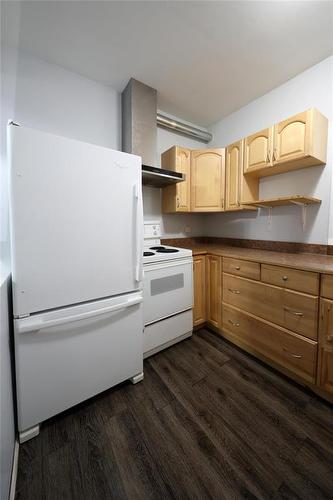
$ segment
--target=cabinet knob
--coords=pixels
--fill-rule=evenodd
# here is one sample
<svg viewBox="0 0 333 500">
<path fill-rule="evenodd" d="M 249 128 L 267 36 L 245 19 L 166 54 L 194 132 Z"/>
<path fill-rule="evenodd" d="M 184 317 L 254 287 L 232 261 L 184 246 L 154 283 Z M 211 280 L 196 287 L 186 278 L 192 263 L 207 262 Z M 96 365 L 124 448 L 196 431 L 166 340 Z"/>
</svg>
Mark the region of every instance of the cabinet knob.
<svg viewBox="0 0 333 500">
<path fill-rule="evenodd" d="M 327 342 L 333 342 L 333 335 L 328 335 L 327 338 Z"/>
<path fill-rule="evenodd" d="M 240 270 L 240 266 L 236 266 L 235 269 L 236 270 Z"/>
<path fill-rule="evenodd" d="M 287 281 L 288 279 L 288 275 L 287 277 L 286 275 L 282 277 L 283 282 L 284 281 Z"/>
</svg>

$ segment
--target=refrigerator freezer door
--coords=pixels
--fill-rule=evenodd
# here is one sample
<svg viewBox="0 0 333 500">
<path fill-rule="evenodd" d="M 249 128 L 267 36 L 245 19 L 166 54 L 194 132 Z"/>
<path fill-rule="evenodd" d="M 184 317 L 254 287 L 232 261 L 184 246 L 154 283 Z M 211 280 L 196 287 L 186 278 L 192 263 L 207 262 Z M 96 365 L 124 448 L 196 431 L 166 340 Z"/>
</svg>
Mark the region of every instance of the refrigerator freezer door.
<svg viewBox="0 0 333 500">
<path fill-rule="evenodd" d="M 140 288 L 142 257 L 142 225 L 141 159 L 135 156 L 22 127 L 8 126 L 9 131 L 11 162 L 11 209 L 14 315 L 19 316 L 130 292 Z"/>
<path fill-rule="evenodd" d="M 36 315 L 14 320 L 16 371 L 19 428 L 21 432 L 68 408 L 101 392 L 141 372 L 143 368 L 142 360 L 143 342 L 142 292 L 135 292 L 131 294 Z"/>
</svg>

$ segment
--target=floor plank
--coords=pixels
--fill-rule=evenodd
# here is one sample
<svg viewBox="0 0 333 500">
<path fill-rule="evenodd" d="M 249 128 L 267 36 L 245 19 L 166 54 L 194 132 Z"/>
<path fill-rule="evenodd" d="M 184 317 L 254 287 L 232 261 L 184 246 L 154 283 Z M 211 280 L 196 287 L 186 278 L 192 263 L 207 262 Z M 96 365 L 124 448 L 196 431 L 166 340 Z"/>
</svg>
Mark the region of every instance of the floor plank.
<svg viewBox="0 0 333 500">
<path fill-rule="evenodd" d="M 136 385 L 124 383 L 44 423 L 39 436 L 20 447 L 16 500 L 36 500 L 175 499 L 241 499 L 245 498 L 276 499 L 333 499 L 333 411 L 332 406 L 208 330 L 202 329 L 186 340 L 146 360 L 144 381 Z"/>
</svg>

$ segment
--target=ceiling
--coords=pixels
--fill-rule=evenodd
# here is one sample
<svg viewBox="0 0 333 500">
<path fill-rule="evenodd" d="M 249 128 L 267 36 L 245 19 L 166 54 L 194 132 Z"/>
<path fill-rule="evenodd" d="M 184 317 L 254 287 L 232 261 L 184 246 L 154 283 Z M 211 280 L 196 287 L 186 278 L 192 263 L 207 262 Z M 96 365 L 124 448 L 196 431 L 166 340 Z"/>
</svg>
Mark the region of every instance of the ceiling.
<svg viewBox="0 0 333 500">
<path fill-rule="evenodd" d="M 325 1 L 269 1 L 265 2 L 247 1 L 118 1 L 23 1 L 21 11 L 20 47 L 37 56 L 122 91 L 131 76 L 157 89 L 159 109 L 203 126 L 208 126 L 284 82 L 333 53 L 333 3 Z"/>
</svg>

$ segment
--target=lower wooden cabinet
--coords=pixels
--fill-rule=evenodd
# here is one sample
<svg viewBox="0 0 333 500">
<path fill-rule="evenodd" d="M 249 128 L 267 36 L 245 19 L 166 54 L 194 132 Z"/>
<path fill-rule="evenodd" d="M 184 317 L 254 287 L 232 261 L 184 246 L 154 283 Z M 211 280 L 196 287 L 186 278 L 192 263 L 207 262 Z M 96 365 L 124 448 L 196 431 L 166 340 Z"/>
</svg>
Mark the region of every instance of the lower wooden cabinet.
<svg viewBox="0 0 333 500">
<path fill-rule="evenodd" d="M 320 316 L 319 339 L 318 373 L 317 384 L 322 390 L 333 396 L 333 300 L 321 299 Z"/>
<path fill-rule="evenodd" d="M 281 326 L 313 340 L 317 340 L 318 316 L 318 298 L 314 296 L 301 293 L 292 290 L 288 290 L 245 278 L 223 273 L 223 301 L 231 305 Z"/>
<path fill-rule="evenodd" d="M 206 320 L 206 257 L 205 255 L 201 255 L 193 257 L 193 280 L 194 284 L 193 288 L 194 292 L 193 322 L 193 326 L 198 326 L 203 324 Z"/>
<path fill-rule="evenodd" d="M 221 312 L 221 257 L 212 255 L 208 255 L 206 258 L 206 292 L 207 314 L 207 322 L 212 325 L 216 328 L 219 328 L 220 324 Z"/>
<path fill-rule="evenodd" d="M 285 329 L 236 308 L 223 304 L 222 318 L 223 318 L 222 328 L 227 337 L 241 347 L 247 348 L 264 356 L 304 380 L 311 383 L 315 383 L 317 350 L 317 343 L 290 332 Z"/>
<path fill-rule="evenodd" d="M 333 304 L 332 289 L 333 275 L 328 275 L 271 265 L 239 259 L 231 256 L 226 257 L 210 254 L 194 256 L 194 304 L 193 319 L 195 327 L 202 326 L 206 323 L 222 336 L 298 381 L 303 383 L 328 400 L 333 402 Z M 321 297 L 318 297 L 320 282 Z M 289 280 L 282 280 L 286 275 Z"/>
</svg>

